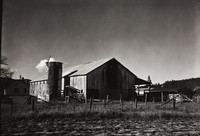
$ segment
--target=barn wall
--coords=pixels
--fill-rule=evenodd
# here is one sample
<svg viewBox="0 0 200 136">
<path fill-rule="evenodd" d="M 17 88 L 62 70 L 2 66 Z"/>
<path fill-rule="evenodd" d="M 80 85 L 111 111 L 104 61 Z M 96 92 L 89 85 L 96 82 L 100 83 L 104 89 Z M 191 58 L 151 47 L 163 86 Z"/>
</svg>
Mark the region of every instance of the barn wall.
<svg viewBox="0 0 200 136">
<path fill-rule="evenodd" d="M 120 74 L 118 74 L 118 78 L 119 82 L 118 86 L 122 92 L 124 100 L 125 99 L 132 99 L 132 97 L 135 97 L 135 82 L 136 76 L 134 75 L 128 70 L 123 66 L 122 65 L 118 63 L 118 65 L 117 66 Z"/>
<path fill-rule="evenodd" d="M 129 71 L 119 63 L 115 60 L 112 60 L 110 61 L 96 69 L 88 74 L 88 85 L 87 83 L 88 98 L 92 96 L 92 95 L 96 98 L 104 99 L 108 93 L 110 99 L 119 99 L 120 94 L 122 94 L 124 99 L 129 99 L 129 95 L 131 97 L 133 97 L 133 93 L 135 88 L 134 86 L 135 80 L 135 76 Z"/>
<path fill-rule="evenodd" d="M 70 86 L 71 86 L 78 89 L 83 91 L 84 97 L 86 97 L 86 90 L 87 80 L 86 76 L 76 76 L 74 77 L 70 77 Z"/>
<path fill-rule="evenodd" d="M 22 83 L 18 83 L 20 84 L 17 84 L 11 87 L 6 88 L 4 91 L 4 95 L 15 95 L 19 96 L 22 95 L 20 96 L 27 95 L 29 94 L 29 87 L 26 85 Z"/>
<path fill-rule="evenodd" d="M 31 82 L 30 85 L 30 95 L 34 96 L 42 100 L 49 102 L 50 100 L 50 95 L 49 93 L 47 81 L 37 81 L 35 82 Z"/>
<path fill-rule="evenodd" d="M 94 96 L 94 98 L 104 99 L 106 96 L 107 85 L 106 70 L 107 64 L 105 64 L 101 66 L 95 70 L 88 74 L 87 79 L 87 98 L 89 98 L 93 96 Z"/>
</svg>

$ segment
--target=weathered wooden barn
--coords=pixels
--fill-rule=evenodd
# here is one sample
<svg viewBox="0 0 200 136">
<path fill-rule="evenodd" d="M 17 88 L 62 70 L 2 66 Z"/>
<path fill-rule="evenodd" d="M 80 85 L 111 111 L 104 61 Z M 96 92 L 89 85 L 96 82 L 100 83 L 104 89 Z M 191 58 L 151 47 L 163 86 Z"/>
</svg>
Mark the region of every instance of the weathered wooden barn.
<svg viewBox="0 0 200 136">
<path fill-rule="evenodd" d="M 135 85 L 144 84 L 148 83 L 148 82 L 139 78 L 128 69 L 124 66 L 118 61 L 114 58 L 110 58 L 112 59 L 104 59 L 97 61 L 90 62 L 75 66 L 70 67 L 66 69 L 63 71 L 64 85 L 64 91 L 65 96 L 67 96 L 69 90 L 66 88 L 70 86 L 78 89 L 84 95 L 85 99 L 92 97 L 96 98 L 101 100 L 106 98 L 108 95 L 109 99 L 119 99 L 120 95 L 121 94 L 125 100 L 131 99 L 135 97 L 136 96 L 135 89 Z"/>
<path fill-rule="evenodd" d="M 76 66 L 72 66 L 67 68 L 62 71 L 62 63 L 58 62 L 49 62 L 49 70 L 48 75 L 46 78 L 30 82 L 30 95 L 36 97 L 41 100 L 49 102 L 56 99 L 57 100 L 65 98 L 65 96 L 69 96 L 72 90 L 77 90 L 74 92 L 79 92 L 84 98 L 85 100 L 92 97 L 96 99 L 100 99 L 101 100 L 106 98 L 111 99 L 119 99 L 120 95 L 126 100 L 132 99 L 136 96 L 135 89 L 135 85 L 144 84 L 148 83 L 148 82 L 139 78 L 119 62 L 114 58 L 109 59 L 104 59 L 97 61 L 90 62 L 82 64 Z"/>
</svg>

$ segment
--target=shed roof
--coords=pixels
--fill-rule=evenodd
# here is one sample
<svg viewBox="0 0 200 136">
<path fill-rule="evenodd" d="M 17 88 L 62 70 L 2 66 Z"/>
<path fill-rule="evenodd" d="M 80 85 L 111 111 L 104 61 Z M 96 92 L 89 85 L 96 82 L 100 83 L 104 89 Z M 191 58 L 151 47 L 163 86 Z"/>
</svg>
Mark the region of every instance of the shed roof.
<svg viewBox="0 0 200 136">
<path fill-rule="evenodd" d="M 135 85 L 148 84 L 149 84 L 151 83 L 147 81 L 139 78 L 137 76 L 135 83 Z"/>
<path fill-rule="evenodd" d="M 113 58 L 106 58 L 108 59 L 103 59 L 96 61 L 89 62 L 82 64 L 74 66 L 69 67 L 65 69 L 63 69 L 63 74 L 61 75 L 65 76 L 70 75 L 70 76 L 85 75 L 97 68 L 104 64 L 112 59 L 115 59 Z"/>
<path fill-rule="evenodd" d="M 155 92 L 164 92 L 173 93 L 177 93 L 179 89 L 180 88 L 174 87 L 169 87 L 167 88 L 161 87 L 157 88 L 156 88 L 150 91 L 150 92 L 154 93 Z"/>
<path fill-rule="evenodd" d="M 153 93 L 156 92 L 161 92 L 176 93 L 191 94 L 192 94 L 195 92 L 193 91 L 187 87 L 159 87 L 161 88 L 156 88 L 150 91 Z"/>
</svg>

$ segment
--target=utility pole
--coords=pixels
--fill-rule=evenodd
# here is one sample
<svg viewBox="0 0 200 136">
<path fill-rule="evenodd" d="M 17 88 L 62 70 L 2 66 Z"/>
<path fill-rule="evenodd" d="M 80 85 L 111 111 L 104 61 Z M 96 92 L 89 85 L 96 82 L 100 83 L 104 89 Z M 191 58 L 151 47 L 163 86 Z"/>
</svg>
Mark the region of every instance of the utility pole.
<svg viewBox="0 0 200 136">
<path fill-rule="evenodd" d="M 2 44 L 1 46 L 2 40 L 2 22 L 3 8 L 3 0 L 0 0 L 0 58 L 2 56 L 1 51 L 2 47 L 1 49 Z M 2 103 L 3 94 L 3 90 L 4 89 L 0 88 L 0 107 L 1 107 Z M 1 132 L 2 128 L 1 130 L 2 123 L 1 116 L 0 117 L 0 134 Z M 2 114 L 1 108 L 0 109 L 0 115 L 3 115 Z M 0 85 L 2 88 L 2 84 L 0 80 Z"/>
</svg>

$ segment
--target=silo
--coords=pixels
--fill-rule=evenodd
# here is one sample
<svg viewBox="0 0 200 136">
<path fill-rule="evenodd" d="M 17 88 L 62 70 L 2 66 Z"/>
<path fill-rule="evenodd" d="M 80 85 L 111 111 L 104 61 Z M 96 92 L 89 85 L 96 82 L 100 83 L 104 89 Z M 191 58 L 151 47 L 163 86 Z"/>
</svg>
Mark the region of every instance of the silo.
<svg viewBox="0 0 200 136">
<path fill-rule="evenodd" d="M 61 96 L 61 90 L 62 74 L 62 63 L 60 62 L 48 62 L 48 64 L 47 64 L 49 68 L 48 75 L 48 80 L 47 85 L 48 83 L 48 89 L 50 97 L 50 101 L 57 99 L 59 99 Z"/>
</svg>

